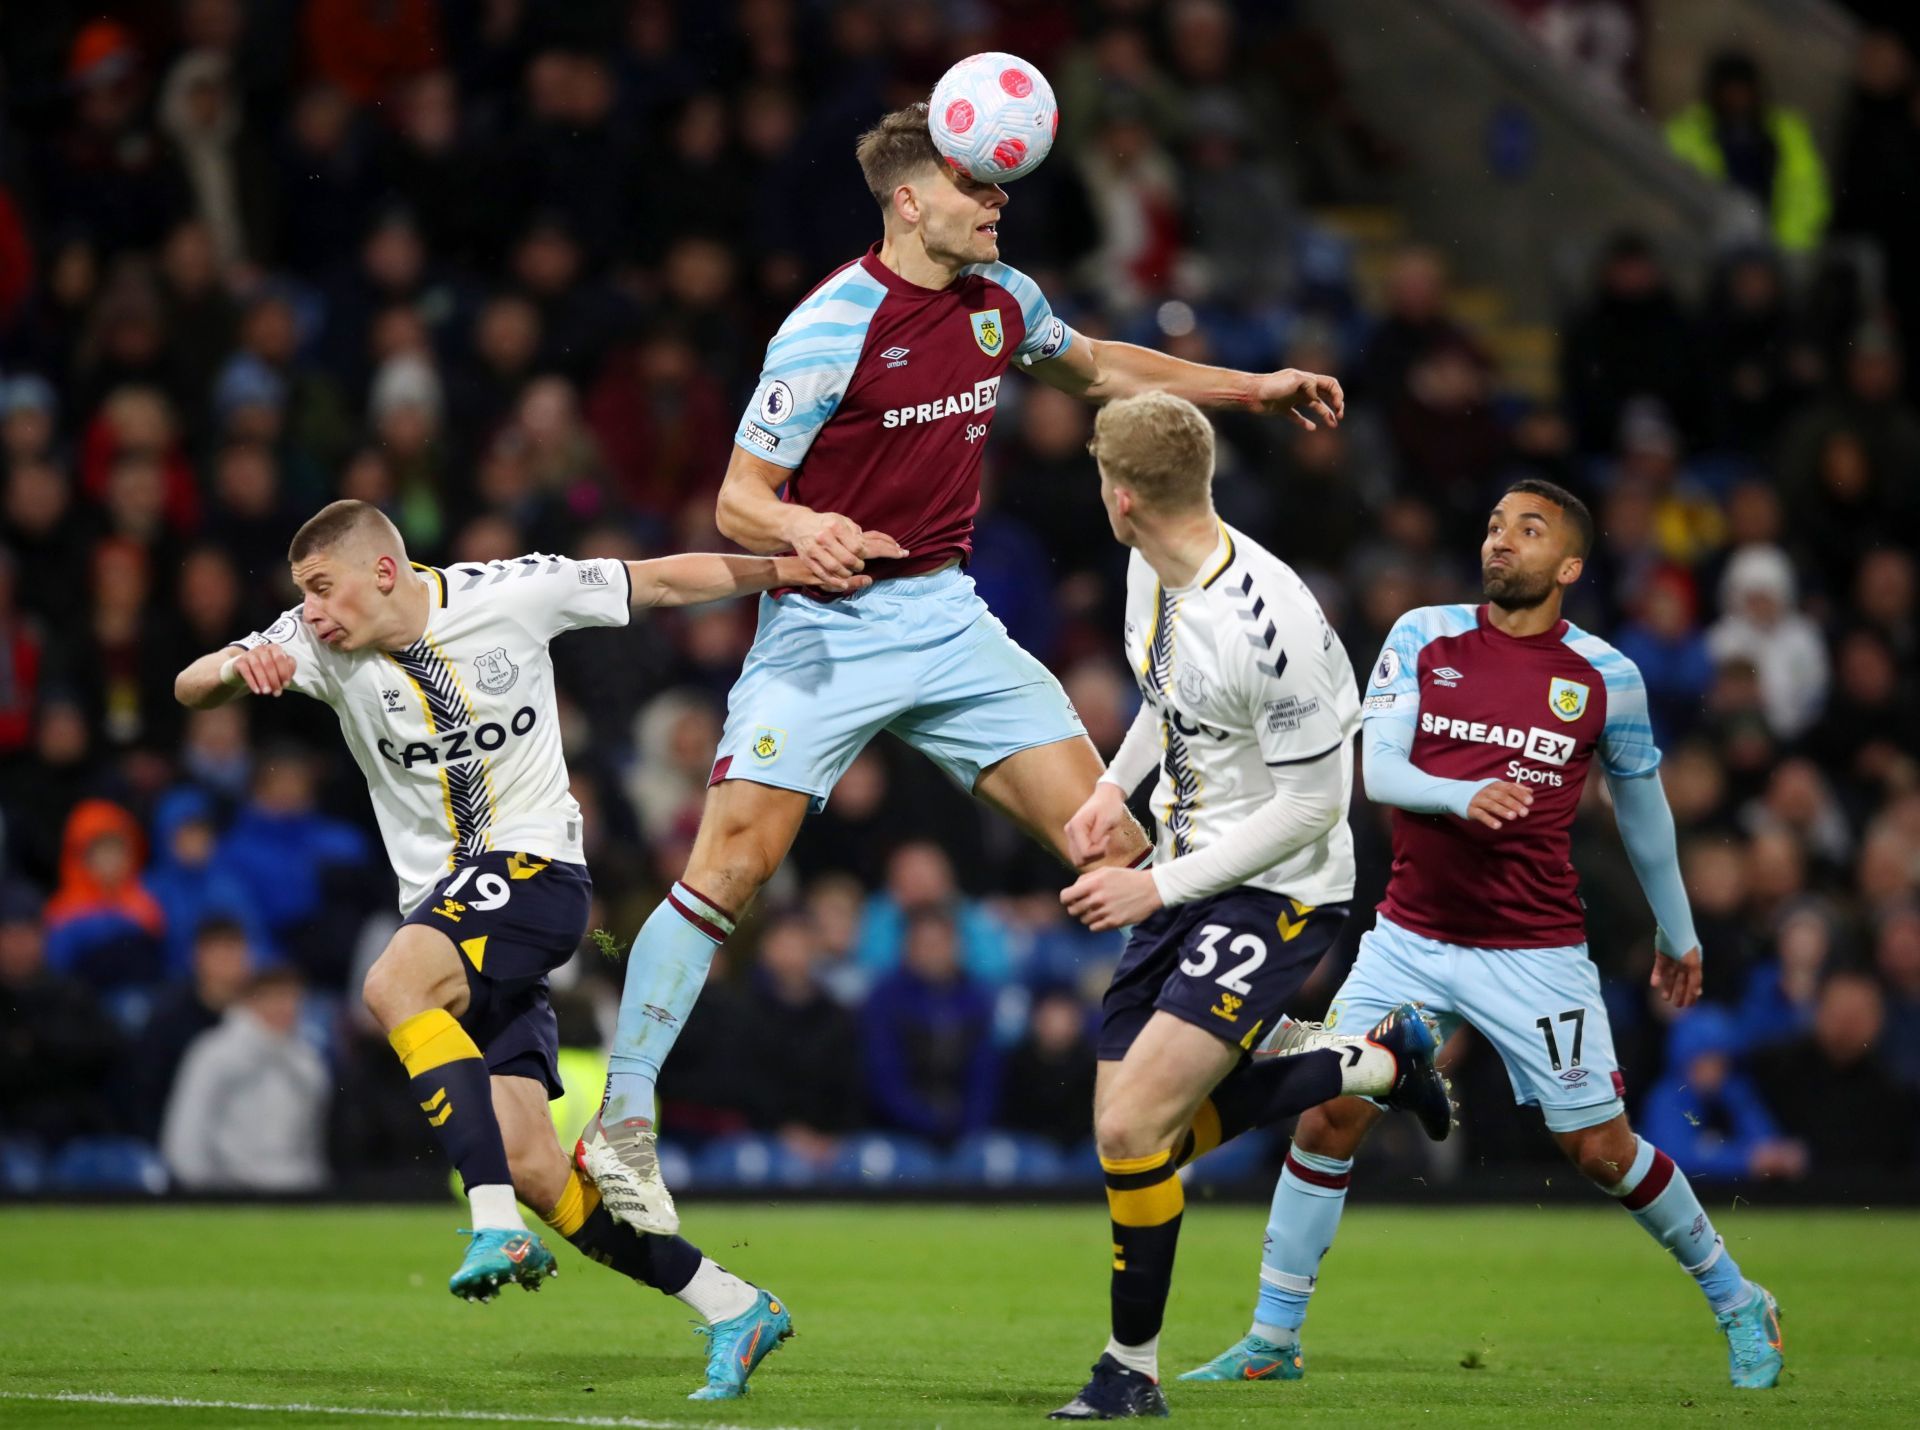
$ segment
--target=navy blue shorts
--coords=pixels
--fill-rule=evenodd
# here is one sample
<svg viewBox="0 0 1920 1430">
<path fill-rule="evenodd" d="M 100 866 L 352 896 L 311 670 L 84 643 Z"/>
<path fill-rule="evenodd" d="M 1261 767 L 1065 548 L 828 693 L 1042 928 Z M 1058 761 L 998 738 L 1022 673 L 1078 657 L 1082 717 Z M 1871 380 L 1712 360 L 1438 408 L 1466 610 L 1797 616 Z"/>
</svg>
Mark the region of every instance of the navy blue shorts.
<svg viewBox="0 0 1920 1430">
<path fill-rule="evenodd" d="M 492 1075 L 531 1077 L 544 1083 L 552 1099 L 564 1094 L 557 1064 L 558 1024 L 549 1002 L 547 974 L 572 958 L 585 934 L 590 916 L 591 883 L 586 866 L 496 850 L 462 863 L 403 921 L 445 933 L 462 955 L 471 998 L 459 1022 L 479 1046 Z"/>
<path fill-rule="evenodd" d="M 1205 899 L 1161 909 L 1134 927 L 1104 1000 L 1097 1053 L 1100 1060 L 1120 1061 L 1155 1010 L 1163 1010 L 1249 1052 L 1272 1027 L 1337 937 L 1349 909 L 1344 905 L 1311 907 L 1279 894 L 1242 886 Z"/>
</svg>

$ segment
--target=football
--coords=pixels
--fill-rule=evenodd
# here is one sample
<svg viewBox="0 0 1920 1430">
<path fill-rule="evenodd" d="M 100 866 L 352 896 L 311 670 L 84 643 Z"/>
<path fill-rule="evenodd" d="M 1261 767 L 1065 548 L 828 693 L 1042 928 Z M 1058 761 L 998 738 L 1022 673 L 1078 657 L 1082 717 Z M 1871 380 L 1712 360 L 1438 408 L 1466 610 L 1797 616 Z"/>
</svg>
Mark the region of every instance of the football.
<svg viewBox="0 0 1920 1430">
<path fill-rule="evenodd" d="M 1008 53 L 987 52 L 970 56 L 951 67 L 934 87 L 929 108 L 929 127 L 936 150 L 960 173 L 984 183 L 1004 183 L 1027 175 L 1043 161 L 1051 149 L 1058 126 L 1058 111 L 1052 88 L 1037 67 Z"/>
</svg>

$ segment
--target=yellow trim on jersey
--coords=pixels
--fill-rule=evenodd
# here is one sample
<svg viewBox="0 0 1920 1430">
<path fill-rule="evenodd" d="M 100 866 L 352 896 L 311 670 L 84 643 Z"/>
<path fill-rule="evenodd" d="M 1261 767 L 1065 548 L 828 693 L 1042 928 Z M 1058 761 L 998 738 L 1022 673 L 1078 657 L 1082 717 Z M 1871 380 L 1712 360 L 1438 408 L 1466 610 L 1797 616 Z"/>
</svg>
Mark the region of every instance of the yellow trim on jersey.
<svg viewBox="0 0 1920 1430">
<path fill-rule="evenodd" d="M 436 772 L 442 791 L 444 812 L 452 840 L 446 864 L 450 870 L 456 867 L 460 843 L 460 834 L 451 799 L 451 788 L 446 769 L 440 766 Z M 438 734 L 438 728 L 425 689 L 406 667 L 391 652 L 387 652 L 388 657 L 413 688 L 420 702 L 430 734 Z"/>
<path fill-rule="evenodd" d="M 1199 583 L 1203 589 L 1209 586 L 1235 559 L 1236 553 L 1231 534 L 1224 525 L 1220 523 L 1220 533 L 1227 546 L 1226 555 L 1217 567 Z"/>
<path fill-rule="evenodd" d="M 465 705 L 468 721 L 477 720 L 477 710 L 454 665 L 428 631 L 423 633 L 422 639 L 431 652 L 442 664 Z M 482 786 L 488 802 L 487 832 L 484 837 L 486 848 L 490 851 L 494 848 L 491 831 L 499 808 L 491 777 L 491 762 L 483 754 L 476 758 L 480 768 Z"/>
<path fill-rule="evenodd" d="M 444 572 L 419 562 L 409 562 L 415 572 L 432 576 L 437 587 L 439 607 L 444 608 L 448 605 L 448 585 Z"/>
<path fill-rule="evenodd" d="M 1156 581 L 1153 605 L 1153 613 L 1143 651 L 1143 661 L 1139 671 L 1144 680 L 1150 675 L 1153 647 L 1158 632 L 1161 607 L 1161 585 Z"/>
<path fill-rule="evenodd" d="M 470 722 L 475 716 L 475 707 L 454 665 L 428 631 L 422 633 L 421 641 L 443 666 L 466 708 L 466 716 Z"/>
</svg>

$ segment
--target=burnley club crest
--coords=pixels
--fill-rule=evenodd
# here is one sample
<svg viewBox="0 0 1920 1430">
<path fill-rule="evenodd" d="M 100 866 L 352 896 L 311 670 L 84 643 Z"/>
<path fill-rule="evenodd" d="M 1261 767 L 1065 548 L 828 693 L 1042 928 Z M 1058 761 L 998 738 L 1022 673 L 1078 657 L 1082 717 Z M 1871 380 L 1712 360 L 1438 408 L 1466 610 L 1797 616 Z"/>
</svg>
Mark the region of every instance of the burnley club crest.
<svg viewBox="0 0 1920 1430">
<path fill-rule="evenodd" d="M 1004 344 L 1004 335 L 999 308 L 968 314 L 974 338 L 981 351 L 990 357 L 997 356 Z"/>
</svg>

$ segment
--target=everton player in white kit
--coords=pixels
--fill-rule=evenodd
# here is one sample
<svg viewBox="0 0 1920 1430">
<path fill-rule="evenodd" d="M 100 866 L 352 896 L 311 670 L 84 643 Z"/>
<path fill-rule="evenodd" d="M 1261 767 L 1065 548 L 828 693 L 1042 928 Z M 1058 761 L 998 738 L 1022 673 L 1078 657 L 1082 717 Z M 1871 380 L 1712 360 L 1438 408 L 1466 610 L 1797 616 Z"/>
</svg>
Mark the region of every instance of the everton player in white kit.
<svg viewBox="0 0 1920 1430">
<path fill-rule="evenodd" d="M 876 584 L 847 600 L 779 592 L 762 599 L 757 638 L 732 693 L 703 819 L 684 876 L 641 929 L 631 952 L 605 1102 L 576 1151 L 615 1213 L 645 1231 L 671 1232 L 677 1223 L 654 1149 L 654 1080 L 703 984 L 715 948 L 731 934 L 736 916 L 783 860 L 809 808 L 818 808 L 867 741 L 890 729 L 1066 860 L 1065 823 L 1099 779 L 1102 763 L 1055 678 L 990 615 L 964 571 L 979 494 L 980 461 L 1004 377 L 1013 367 L 1093 403 L 1160 389 L 1212 406 L 1337 422 L 1343 399 L 1333 379 L 1291 370 L 1256 375 L 1197 365 L 1146 349 L 1077 335 L 1057 318 L 1034 281 L 998 260 L 1005 190 L 957 175 L 933 148 L 923 103 L 890 114 L 859 141 L 858 160 L 883 217 L 883 236 L 866 255 L 829 275 L 789 316 L 770 343 L 757 390 L 738 427 L 717 511 L 719 530 L 750 551 L 796 552 L 823 581 L 866 572 Z M 1124 864 L 1145 856 L 1145 837 L 1136 827 L 1116 834 L 1101 862 Z"/>
<path fill-rule="evenodd" d="M 1366 1020 L 1399 1000 L 1417 999 L 1444 1024 L 1471 1023 L 1503 1058 L 1518 1102 L 1539 1105 L 1553 1138 L 1584 1175 L 1619 1201 L 1698 1283 L 1727 1339 L 1734 1386 L 1771 1388 L 1784 1362 L 1775 1298 L 1743 1275 L 1679 1167 L 1629 1126 L 1599 976 L 1588 958 L 1578 877 L 1570 861 L 1570 828 L 1594 763 L 1604 772 L 1624 846 L 1656 920 L 1653 986 L 1678 1009 L 1697 1000 L 1703 972 L 1639 671 L 1628 658 L 1560 616 L 1565 590 L 1579 579 L 1594 530 L 1585 504 L 1557 485 L 1530 478 L 1512 486 L 1492 512 L 1481 551 L 1485 604 L 1420 608 L 1397 621 L 1366 684 L 1365 785 L 1371 799 L 1393 806 L 1394 864 L 1385 899 L 1329 1012 L 1328 1027 Z M 1303 1115 L 1273 1200 L 1254 1327 L 1240 1343 L 1183 1379 L 1300 1378 L 1299 1330 L 1340 1218 L 1356 1151 L 1379 1112 L 1369 1102 L 1346 1097 Z M 1280 1047 L 1312 1047 L 1322 1035 L 1303 1028 L 1283 1033 Z"/>
<path fill-rule="evenodd" d="M 813 578 L 799 560 L 695 554 L 634 563 L 546 556 L 438 569 L 411 566 L 399 532 L 375 506 L 343 500 L 326 507 L 297 532 L 288 555 L 304 600 L 267 628 L 201 658 L 177 677 L 177 698 L 198 709 L 244 694 L 301 693 L 330 705 L 369 788 L 406 920 L 368 974 L 363 996 L 409 1072 L 413 1092 L 467 1188 L 475 1227 L 466 1257 L 449 1284 L 456 1296 L 485 1301 L 506 1281 L 534 1289 L 556 1268 L 550 1250 L 522 1223 L 515 1194 L 589 1257 L 691 1304 L 710 1324 L 709 1382 L 697 1399 L 740 1395 L 753 1366 L 791 1330 L 785 1305 L 723 1270 L 679 1237 L 645 1236 L 615 1221 L 560 1148 L 545 1104 L 560 1093 L 555 1022 L 545 976 L 573 955 L 586 931 L 591 888 L 584 862 L 582 820 L 563 759 L 548 643 L 564 630 L 626 624 L 632 607 L 691 604 Z"/>
<path fill-rule="evenodd" d="M 1445 1137 L 1452 1113 L 1444 1083 L 1433 1069 L 1434 1035 L 1410 1007 L 1383 1009 L 1371 1033 L 1255 1064 L 1251 1052 L 1324 955 L 1344 922 L 1355 876 L 1348 810 L 1360 706 L 1348 657 L 1312 595 L 1291 568 L 1216 517 L 1210 496 L 1215 451 L 1211 425 L 1190 402 L 1159 392 L 1114 402 L 1100 413 L 1092 446 L 1114 535 L 1131 548 L 1125 644 L 1144 702 L 1112 766 L 1066 828 L 1075 862 L 1093 865 L 1131 825 L 1125 797 L 1158 766 L 1153 805 L 1160 833 L 1153 869 L 1097 868 L 1061 895 L 1069 911 L 1095 929 L 1134 927 L 1102 1009 L 1094 1127 L 1112 1219 L 1111 1338 L 1087 1385 L 1054 1419 L 1101 1419 L 1167 1414 L 1155 1356 L 1184 1205 L 1179 1167 L 1231 1137 L 1348 1092 L 1367 1092 L 1418 1112 L 1430 1135 Z"/>
</svg>

